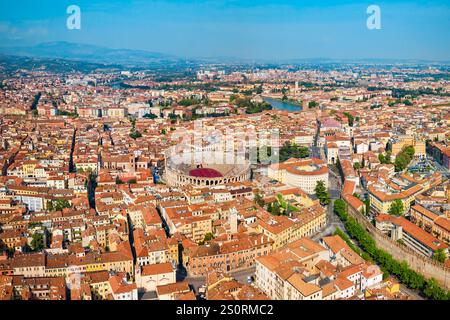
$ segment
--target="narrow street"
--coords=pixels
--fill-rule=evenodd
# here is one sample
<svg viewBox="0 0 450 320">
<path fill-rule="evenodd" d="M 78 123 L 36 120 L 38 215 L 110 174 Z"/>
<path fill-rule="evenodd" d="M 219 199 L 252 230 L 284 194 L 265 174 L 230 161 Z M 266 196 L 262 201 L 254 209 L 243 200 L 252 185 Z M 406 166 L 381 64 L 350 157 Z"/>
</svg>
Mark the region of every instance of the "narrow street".
<svg viewBox="0 0 450 320">
<path fill-rule="evenodd" d="M 325 236 L 332 235 L 335 231 L 337 227 L 345 232 L 346 232 L 345 228 L 339 217 L 334 214 L 333 209 L 333 201 L 340 198 L 342 185 L 340 177 L 335 171 L 335 166 L 329 166 L 329 175 L 328 190 L 330 194 L 331 203 L 326 207 L 327 213 L 327 226 L 321 231 L 312 237 L 313 240 L 316 241 Z M 317 122 L 318 127 L 314 141 L 313 145 L 311 148 L 311 153 L 312 157 L 318 158 L 322 159 L 326 161 L 326 157 L 323 148 L 318 147 L 318 143 L 320 128 L 320 121 Z"/>
<path fill-rule="evenodd" d="M 96 208 L 95 199 L 95 191 L 97 184 L 96 175 L 92 173 L 90 174 L 89 174 L 87 186 L 87 191 L 90 208 L 94 209 Z"/>
<path fill-rule="evenodd" d="M 72 137 L 72 141 L 70 153 L 69 162 L 69 172 L 73 173 L 76 172 L 76 168 L 74 163 L 73 160 L 73 155 L 75 148 L 76 139 L 77 129 L 74 129 L 73 135 Z"/>
</svg>

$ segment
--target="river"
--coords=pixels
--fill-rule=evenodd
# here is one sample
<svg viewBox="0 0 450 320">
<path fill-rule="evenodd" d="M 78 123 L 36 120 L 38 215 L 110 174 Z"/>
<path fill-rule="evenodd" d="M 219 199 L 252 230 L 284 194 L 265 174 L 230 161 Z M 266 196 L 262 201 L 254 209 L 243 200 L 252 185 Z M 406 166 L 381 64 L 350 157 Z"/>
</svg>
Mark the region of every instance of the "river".
<svg viewBox="0 0 450 320">
<path fill-rule="evenodd" d="M 303 108 L 299 105 L 289 102 L 271 98 L 267 97 L 263 97 L 263 100 L 271 105 L 272 105 L 273 109 L 291 111 L 301 111 L 302 109 Z"/>
</svg>

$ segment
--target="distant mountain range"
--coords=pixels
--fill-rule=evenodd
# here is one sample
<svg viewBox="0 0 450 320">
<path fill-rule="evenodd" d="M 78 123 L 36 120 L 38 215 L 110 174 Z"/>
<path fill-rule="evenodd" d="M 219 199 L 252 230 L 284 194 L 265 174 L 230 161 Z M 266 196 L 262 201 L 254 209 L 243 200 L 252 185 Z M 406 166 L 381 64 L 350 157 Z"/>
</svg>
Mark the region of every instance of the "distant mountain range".
<svg viewBox="0 0 450 320">
<path fill-rule="evenodd" d="M 73 60 L 81 62 L 86 62 L 106 64 L 114 64 L 123 66 L 142 67 L 158 65 L 176 65 L 188 62 L 183 58 L 167 54 L 142 50 L 120 49 L 114 49 L 93 45 L 72 43 L 63 41 L 43 43 L 32 46 L 0 47 L 0 54 L 38 58 L 43 58 Z M 350 63 L 363 64 L 396 64 L 400 63 L 413 64 L 450 64 L 450 62 L 446 61 L 411 60 L 403 59 L 352 59 L 316 58 L 283 59 L 270 60 L 272 59 L 248 59 L 233 57 L 199 57 L 190 59 L 189 63 L 236 64 L 273 64 L 277 65 L 290 64 L 298 65 L 325 64 L 346 64 Z"/>
<path fill-rule="evenodd" d="M 156 64 L 164 62 L 174 63 L 180 60 L 178 57 L 161 53 L 144 51 L 142 50 L 116 49 L 107 48 L 99 46 L 83 44 L 79 44 L 66 42 L 49 42 L 39 44 L 34 46 L 14 47 L 0 47 L 0 52 L 4 54 L 33 57 L 46 58 L 56 58 L 99 63 L 129 65 Z"/>
</svg>

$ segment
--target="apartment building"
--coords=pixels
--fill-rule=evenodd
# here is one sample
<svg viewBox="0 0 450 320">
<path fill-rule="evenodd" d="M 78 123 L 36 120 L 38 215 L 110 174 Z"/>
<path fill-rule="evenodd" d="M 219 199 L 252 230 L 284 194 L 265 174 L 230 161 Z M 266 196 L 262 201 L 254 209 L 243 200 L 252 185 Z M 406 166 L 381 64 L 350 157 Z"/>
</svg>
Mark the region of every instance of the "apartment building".
<svg viewBox="0 0 450 320">
<path fill-rule="evenodd" d="M 398 241 L 420 254 L 431 258 L 436 250 L 443 250 L 445 254 L 448 254 L 448 245 L 438 239 L 429 233 L 414 224 L 403 217 L 394 217 L 386 215 L 380 215 L 375 218 L 376 222 L 376 227 L 389 235 L 394 241 Z"/>
</svg>

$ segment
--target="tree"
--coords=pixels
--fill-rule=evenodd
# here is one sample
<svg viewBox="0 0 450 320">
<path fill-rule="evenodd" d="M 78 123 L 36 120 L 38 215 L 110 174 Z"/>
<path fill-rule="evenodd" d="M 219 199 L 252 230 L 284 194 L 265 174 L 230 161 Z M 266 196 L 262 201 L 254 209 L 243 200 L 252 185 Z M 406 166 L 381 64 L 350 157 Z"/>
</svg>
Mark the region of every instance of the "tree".
<svg viewBox="0 0 450 320">
<path fill-rule="evenodd" d="M 31 245 L 34 251 L 41 251 L 43 248 L 44 250 L 44 234 L 42 233 L 34 233 L 32 237 Z"/>
<path fill-rule="evenodd" d="M 415 149 L 411 146 L 409 146 L 402 150 L 397 156 L 394 163 L 396 172 L 402 171 L 407 168 L 412 159 L 413 158 L 415 153 Z"/>
<path fill-rule="evenodd" d="M 368 214 L 370 213 L 370 198 L 368 198 L 362 202 L 366 203 L 365 204 L 365 213 Z"/>
<path fill-rule="evenodd" d="M 56 113 L 57 116 L 66 116 L 74 118 L 78 117 L 78 114 L 76 112 L 72 112 L 64 110 L 57 110 Z"/>
<path fill-rule="evenodd" d="M 30 230 L 34 228 L 41 228 L 43 226 L 42 222 L 30 222 L 28 225 L 28 229 Z"/>
<path fill-rule="evenodd" d="M 427 280 L 426 285 L 424 290 L 424 294 L 428 297 L 434 300 L 443 300 L 447 298 L 445 292 L 439 287 L 437 282 L 436 280 L 432 278 L 433 279 Z"/>
<path fill-rule="evenodd" d="M 397 199 L 392 202 L 388 212 L 392 215 L 399 216 L 403 215 L 404 207 L 403 203 L 401 200 Z"/>
<path fill-rule="evenodd" d="M 47 209 L 50 211 L 61 211 L 65 208 L 70 208 L 71 206 L 68 200 L 64 199 L 56 199 L 58 200 L 53 200 L 48 202 L 47 205 Z"/>
<path fill-rule="evenodd" d="M 386 154 L 386 156 L 380 153 L 378 157 L 379 160 L 381 164 L 390 164 L 391 162 L 391 153 L 388 151 Z"/>
<path fill-rule="evenodd" d="M 387 151 L 386 153 L 386 157 L 385 157 L 387 165 L 388 164 L 392 163 L 391 162 L 391 151 Z"/>
<path fill-rule="evenodd" d="M 416 290 L 421 290 L 427 298 L 438 300 L 450 298 L 450 293 L 443 290 L 434 279 L 427 280 L 420 274 L 411 269 L 405 261 L 399 262 L 393 258 L 390 254 L 381 249 L 377 248 L 375 241 L 366 229 L 347 213 L 345 202 L 338 198 L 334 203 L 334 211 L 344 223 L 344 225 L 350 236 L 358 242 L 360 248 L 364 251 L 361 256 L 365 259 L 370 259 L 375 261 L 381 268 L 385 274 L 391 274 L 395 276 L 407 287 Z"/>
<path fill-rule="evenodd" d="M 414 147 L 410 146 L 409 146 L 404 149 L 404 153 L 408 155 L 411 159 L 414 157 L 415 151 Z"/>
<path fill-rule="evenodd" d="M 443 263 L 445 262 L 446 258 L 447 258 L 445 253 L 443 249 L 439 249 L 435 251 L 432 258 L 433 258 L 433 260 Z"/>
<path fill-rule="evenodd" d="M 409 162 L 405 156 L 400 154 L 396 157 L 394 164 L 395 166 L 395 171 L 398 172 L 403 171 L 407 166 Z"/>
<path fill-rule="evenodd" d="M 273 205 L 272 210 L 272 212 L 271 212 L 273 215 L 280 216 L 281 214 L 280 204 L 277 202 L 276 201 Z"/>
<path fill-rule="evenodd" d="M 130 135 L 131 138 L 136 140 L 138 138 L 142 137 L 142 135 L 139 131 L 135 130 L 134 130 L 130 133 L 129 137 Z"/>
<path fill-rule="evenodd" d="M 257 147 L 251 148 L 251 154 L 256 154 L 257 156 L 257 163 L 261 163 L 266 164 L 270 162 L 271 161 L 272 151 L 272 147 L 270 146 L 260 146 L 259 148 Z"/>
<path fill-rule="evenodd" d="M 354 122 L 354 118 L 350 113 L 346 112 L 344 112 L 344 114 L 348 119 L 348 125 L 351 127 L 353 127 Z"/>
<path fill-rule="evenodd" d="M 317 197 L 322 205 L 326 205 L 330 203 L 330 196 L 325 185 L 324 181 L 320 180 L 321 181 L 318 181 L 314 190 Z"/>
<path fill-rule="evenodd" d="M 262 94 L 263 92 L 263 85 L 261 84 L 256 90 L 256 94 Z"/>
<path fill-rule="evenodd" d="M 204 242 L 209 241 L 211 241 L 214 237 L 214 236 L 211 232 L 207 232 L 209 233 L 206 233 L 204 238 Z"/>
<path fill-rule="evenodd" d="M 251 114 L 263 112 L 263 111 L 272 109 L 272 106 L 268 103 L 267 102 L 255 103 L 251 101 L 253 99 L 250 97 L 241 97 L 237 95 L 232 95 L 230 98 L 230 103 L 234 104 L 235 105 L 239 108 L 241 108 L 245 109 L 246 114 Z"/>
<path fill-rule="evenodd" d="M 50 211 L 54 211 L 53 204 L 53 202 L 51 201 L 47 201 L 47 210 Z"/>
<path fill-rule="evenodd" d="M 412 106 L 413 104 L 410 100 L 406 99 L 404 102 L 405 106 Z"/>
<path fill-rule="evenodd" d="M 61 211 L 66 208 L 70 208 L 71 206 L 68 200 L 64 199 L 59 199 L 55 201 L 54 207 L 56 211 Z"/>
<path fill-rule="evenodd" d="M 182 106 L 186 106 L 196 105 L 201 103 L 201 100 L 193 98 L 187 98 L 179 101 L 178 104 Z"/>
<path fill-rule="evenodd" d="M 149 114 L 145 114 L 143 117 L 147 119 L 154 119 L 158 118 L 158 116 L 152 113 L 147 113 Z"/>
<path fill-rule="evenodd" d="M 259 206 L 264 207 L 265 203 L 263 197 L 258 193 L 260 192 L 257 192 L 254 197 L 254 202 L 259 205 Z"/>
<path fill-rule="evenodd" d="M 408 166 L 409 162 L 408 158 L 403 154 L 401 154 L 397 156 L 394 163 L 395 167 L 395 170 L 398 172 L 403 171 Z"/>
<path fill-rule="evenodd" d="M 278 202 L 280 205 L 282 209 L 286 209 L 287 208 L 287 204 L 284 200 L 282 194 L 278 194 L 277 197 Z"/>
<path fill-rule="evenodd" d="M 291 158 L 306 158 L 308 157 L 310 153 L 308 148 L 307 147 L 297 146 L 296 144 L 292 144 L 288 141 L 280 148 L 279 152 L 280 162 L 283 162 Z"/>
<path fill-rule="evenodd" d="M 313 101 L 310 101 L 308 104 L 308 108 L 313 108 L 317 107 L 318 103 L 317 105 L 317 102 Z"/>
<path fill-rule="evenodd" d="M 344 200 L 340 199 L 336 199 L 334 202 L 334 211 L 337 213 L 341 213 L 345 212 L 346 208 L 346 204 Z"/>
</svg>

